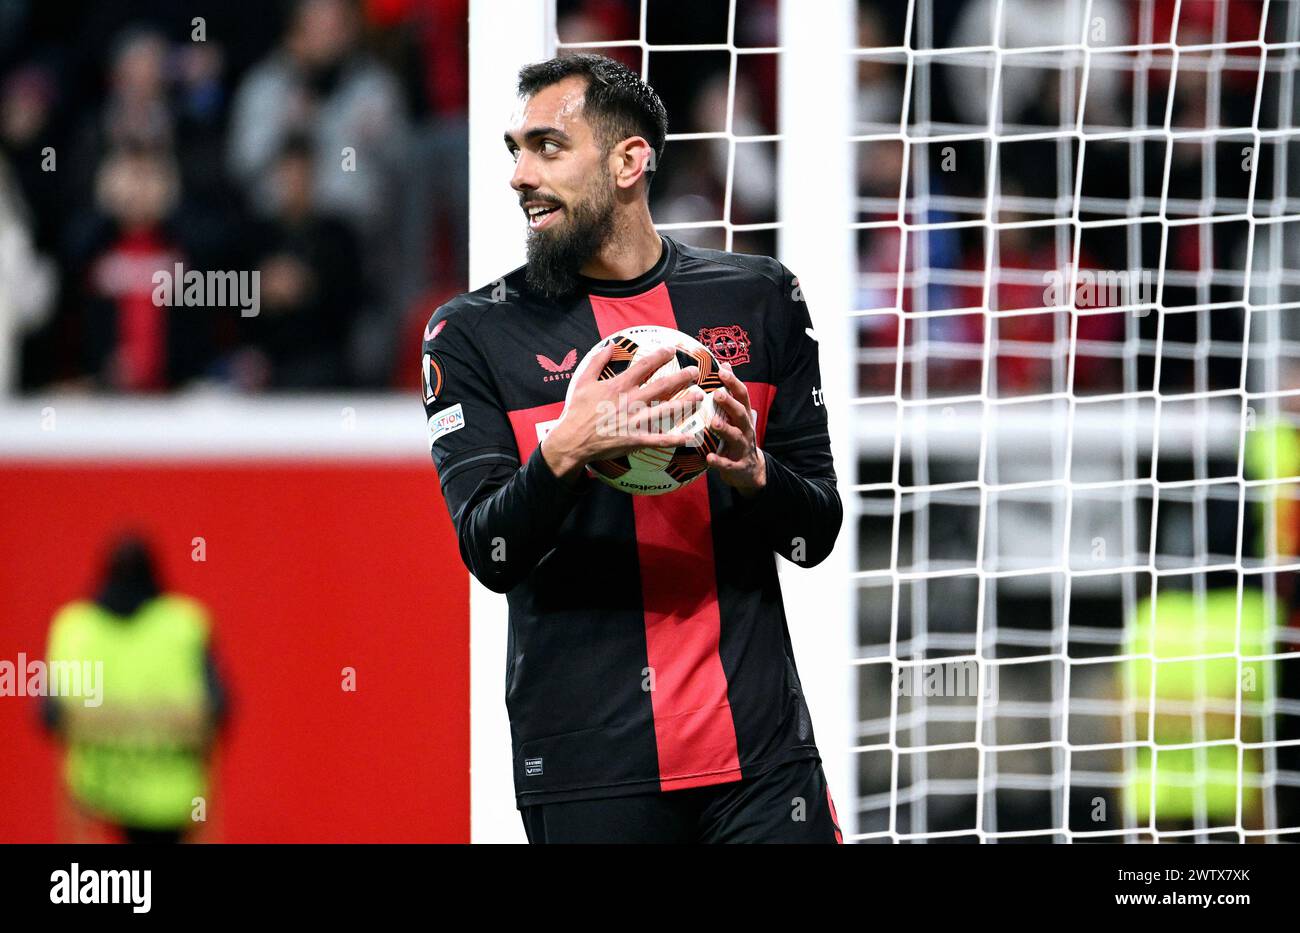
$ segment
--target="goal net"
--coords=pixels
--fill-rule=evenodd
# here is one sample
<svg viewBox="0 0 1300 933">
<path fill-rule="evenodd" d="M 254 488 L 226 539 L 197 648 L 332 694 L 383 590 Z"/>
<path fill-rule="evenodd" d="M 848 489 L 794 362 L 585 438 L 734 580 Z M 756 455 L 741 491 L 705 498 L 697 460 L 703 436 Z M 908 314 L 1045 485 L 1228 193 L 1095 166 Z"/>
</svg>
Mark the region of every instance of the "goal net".
<svg viewBox="0 0 1300 933">
<path fill-rule="evenodd" d="M 798 275 L 815 323 L 846 518 L 836 555 L 811 571 L 782 567 L 783 596 L 819 743 L 848 840 L 868 842 L 1293 841 L 1300 830 L 1300 503 L 1300 161 L 1295 74 L 1300 47 L 1300 2 L 1271 0 L 825 0 L 814 5 L 763 0 L 583 2 L 523 2 L 511 37 L 471 21 L 471 285 L 490 280 L 523 252 L 497 148 L 512 89 L 511 64 L 576 49 L 606 53 L 638 69 L 666 100 L 671 130 L 650 205 L 661 230 L 698 245 L 775 255 Z M 474 710 L 497 709 L 504 607 L 477 590 L 474 605 Z M 486 775 L 504 727 L 484 714 L 475 721 L 475 838 L 491 838 L 487 800 L 510 800 Z"/>
</svg>

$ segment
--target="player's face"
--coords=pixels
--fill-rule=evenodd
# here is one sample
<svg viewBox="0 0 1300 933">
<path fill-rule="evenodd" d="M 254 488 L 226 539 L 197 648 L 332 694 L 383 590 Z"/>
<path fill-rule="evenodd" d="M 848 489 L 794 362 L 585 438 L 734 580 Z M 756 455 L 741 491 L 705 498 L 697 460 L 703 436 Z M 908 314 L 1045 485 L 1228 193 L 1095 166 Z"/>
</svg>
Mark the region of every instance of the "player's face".
<svg viewBox="0 0 1300 933">
<path fill-rule="evenodd" d="M 583 114 L 585 82 L 581 77 L 572 77 L 542 89 L 530 97 L 523 99 L 505 135 L 506 147 L 516 161 L 511 185 L 517 193 L 530 231 L 537 232 L 558 227 L 568 220 L 574 202 L 582 199 L 592 176 L 607 174 L 601 170 L 604 154 Z"/>
<path fill-rule="evenodd" d="M 511 129 L 506 134 L 506 144 L 516 162 L 511 184 L 518 194 L 528 228 L 528 279 L 533 286 L 548 294 L 563 294 L 573 290 L 579 270 L 594 257 L 612 232 L 615 206 L 614 186 L 606 153 L 583 115 L 584 80 L 574 77 L 545 88 L 522 102 Z"/>
</svg>

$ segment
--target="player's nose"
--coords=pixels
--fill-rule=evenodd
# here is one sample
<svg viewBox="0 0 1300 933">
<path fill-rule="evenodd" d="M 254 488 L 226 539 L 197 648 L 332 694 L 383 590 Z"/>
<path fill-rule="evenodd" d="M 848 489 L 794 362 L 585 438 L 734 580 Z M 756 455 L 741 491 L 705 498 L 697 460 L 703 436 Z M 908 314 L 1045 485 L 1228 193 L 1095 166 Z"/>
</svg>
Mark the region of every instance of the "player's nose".
<svg viewBox="0 0 1300 933">
<path fill-rule="evenodd" d="M 521 193 L 540 187 L 540 180 L 535 171 L 535 164 L 528 151 L 522 151 L 515 164 L 515 168 L 510 182 L 513 189 Z"/>
</svg>

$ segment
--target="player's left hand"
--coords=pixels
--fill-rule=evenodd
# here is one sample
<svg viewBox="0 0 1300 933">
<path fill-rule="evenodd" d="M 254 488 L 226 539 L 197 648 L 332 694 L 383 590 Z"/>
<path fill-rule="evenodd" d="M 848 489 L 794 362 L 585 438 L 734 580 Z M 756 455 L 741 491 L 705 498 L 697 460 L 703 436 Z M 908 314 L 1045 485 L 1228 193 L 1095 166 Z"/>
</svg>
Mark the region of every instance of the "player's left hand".
<svg viewBox="0 0 1300 933">
<path fill-rule="evenodd" d="M 746 497 L 754 495 L 766 485 L 765 459 L 757 446 L 755 424 L 756 414 L 751 407 L 747 387 L 733 373 L 729 363 L 723 362 L 719 372 L 724 387 L 714 391 L 713 398 L 716 412 L 711 428 L 723 440 L 719 453 L 708 453 L 706 460 L 709 468 L 714 469 L 722 479 Z"/>
</svg>

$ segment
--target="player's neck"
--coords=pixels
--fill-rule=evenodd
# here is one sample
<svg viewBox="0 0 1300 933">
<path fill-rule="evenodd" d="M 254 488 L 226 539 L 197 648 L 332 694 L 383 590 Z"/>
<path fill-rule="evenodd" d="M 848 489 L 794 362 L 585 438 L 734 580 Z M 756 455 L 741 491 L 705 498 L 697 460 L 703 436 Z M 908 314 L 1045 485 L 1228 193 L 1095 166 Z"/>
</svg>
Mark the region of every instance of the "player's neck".
<svg viewBox="0 0 1300 933">
<path fill-rule="evenodd" d="M 663 247 L 662 241 L 651 220 L 648 209 L 642 204 L 641 209 L 623 223 L 616 224 L 615 230 L 595 256 L 579 270 L 583 275 L 595 279 L 624 281 L 635 279 L 649 270 L 659 261 Z"/>
</svg>

